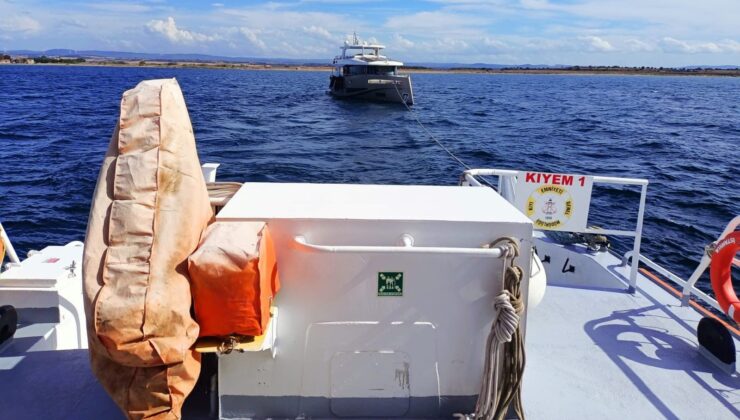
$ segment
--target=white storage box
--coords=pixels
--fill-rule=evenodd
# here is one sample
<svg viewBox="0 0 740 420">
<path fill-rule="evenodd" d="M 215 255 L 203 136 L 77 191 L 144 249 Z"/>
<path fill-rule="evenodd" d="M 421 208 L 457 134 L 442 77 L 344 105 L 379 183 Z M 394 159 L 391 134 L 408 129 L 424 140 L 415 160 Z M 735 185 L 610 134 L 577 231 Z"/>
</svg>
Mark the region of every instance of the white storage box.
<svg viewBox="0 0 740 420">
<path fill-rule="evenodd" d="M 485 343 L 493 318 L 493 297 L 502 289 L 502 261 L 482 246 L 504 236 L 523 240 L 518 264 L 528 274 L 531 255 L 532 222 L 491 189 L 452 187 L 246 183 L 217 216 L 218 220 L 266 220 L 275 241 L 282 287 L 274 304 L 280 309 L 273 351 L 234 353 L 218 357 L 220 414 L 224 418 L 247 417 L 383 417 L 447 418 L 454 412 L 472 412 L 481 381 Z M 526 297 L 528 278 L 524 277 L 522 287 Z"/>
</svg>

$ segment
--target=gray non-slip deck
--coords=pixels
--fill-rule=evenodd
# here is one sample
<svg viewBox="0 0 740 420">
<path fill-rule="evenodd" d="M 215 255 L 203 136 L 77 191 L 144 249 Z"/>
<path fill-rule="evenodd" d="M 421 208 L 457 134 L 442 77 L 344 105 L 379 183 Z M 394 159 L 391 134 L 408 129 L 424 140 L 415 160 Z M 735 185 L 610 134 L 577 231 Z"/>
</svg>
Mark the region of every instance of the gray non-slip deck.
<svg viewBox="0 0 740 420">
<path fill-rule="evenodd" d="M 701 317 L 692 307 L 682 307 L 679 300 L 645 277 L 639 276 L 635 295 L 626 293 L 624 284 L 615 279 L 606 281 L 602 276 L 599 286 L 575 285 L 556 279 L 548 286 L 544 300 L 529 312 L 526 341 L 527 359 L 523 393 L 526 413 L 530 419 L 584 418 L 617 419 L 740 419 L 740 378 L 737 373 L 727 374 L 699 353 L 695 330 Z M 615 271 L 626 273 L 626 269 L 615 267 Z M 740 343 L 735 339 L 736 350 Z"/>
</svg>

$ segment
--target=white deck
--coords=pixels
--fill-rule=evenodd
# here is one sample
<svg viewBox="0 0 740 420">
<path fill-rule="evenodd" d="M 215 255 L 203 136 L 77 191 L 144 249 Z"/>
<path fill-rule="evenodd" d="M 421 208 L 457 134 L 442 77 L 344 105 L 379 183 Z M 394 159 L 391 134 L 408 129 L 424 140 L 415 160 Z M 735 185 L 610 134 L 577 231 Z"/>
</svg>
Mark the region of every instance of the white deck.
<svg viewBox="0 0 740 420">
<path fill-rule="evenodd" d="M 527 339 L 527 364 L 524 378 L 523 399 L 526 413 L 530 419 L 585 418 L 618 419 L 733 419 L 740 418 L 740 376 L 727 374 L 699 353 L 695 329 L 702 316 L 690 306 L 682 307 L 680 301 L 650 280 L 640 274 L 635 295 L 625 293 L 626 283 L 599 270 L 589 270 L 587 274 L 593 281 L 587 285 L 579 275 L 571 279 L 560 273 L 563 262 L 554 257 L 548 268 L 548 286 L 544 300 L 538 307 L 529 310 Z M 619 260 L 611 254 L 597 254 L 600 265 L 627 278 L 627 267 L 618 267 Z M 581 267 L 585 266 L 570 254 L 571 263 Z M 740 342 L 735 338 L 736 349 L 740 348 Z M 542 257 L 544 246 L 538 245 Z"/>
</svg>

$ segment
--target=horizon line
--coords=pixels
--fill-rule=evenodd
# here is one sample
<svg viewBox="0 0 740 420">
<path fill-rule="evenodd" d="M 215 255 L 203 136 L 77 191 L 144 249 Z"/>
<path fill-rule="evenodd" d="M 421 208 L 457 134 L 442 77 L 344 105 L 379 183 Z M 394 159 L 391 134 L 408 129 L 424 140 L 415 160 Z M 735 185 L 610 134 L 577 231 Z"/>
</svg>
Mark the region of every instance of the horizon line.
<svg viewBox="0 0 740 420">
<path fill-rule="evenodd" d="M 152 52 L 129 51 L 94 49 L 89 49 L 81 50 L 69 48 L 51 48 L 43 50 L 19 49 L 13 49 L 3 48 L 2 53 L 7 55 L 12 52 L 17 52 L 21 51 L 36 54 L 41 54 L 56 50 L 63 51 L 68 51 L 74 54 L 82 55 L 94 52 L 101 53 L 124 54 L 135 56 L 140 55 L 181 56 L 198 56 L 211 57 L 215 59 L 248 60 L 274 60 L 293 61 L 312 62 L 319 61 L 314 64 L 320 64 L 321 61 L 330 61 L 332 58 L 304 58 L 245 56 L 234 56 L 192 52 L 184 53 Z M 607 67 L 630 68 L 664 68 L 677 69 L 695 67 L 712 68 L 731 67 L 740 68 L 740 64 L 723 64 L 719 65 L 691 64 L 676 66 L 623 65 L 607 64 L 541 64 L 523 63 L 513 64 L 478 62 L 467 62 L 463 61 L 455 62 L 442 62 L 431 61 L 427 62 L 408 62 L 407 66 L 412 66 L 417 64 L 446 65 L 477 65 L 494 66 L 517 67 L 525 66 L 546 67 Z M 54 55 L 57 57 L 68 57 L 74 55 Z M 96 57 L 96 55 L 88 55 L 92 57 Z M 171 60 L 164 59 L 166 62 Z"/>
</svg>

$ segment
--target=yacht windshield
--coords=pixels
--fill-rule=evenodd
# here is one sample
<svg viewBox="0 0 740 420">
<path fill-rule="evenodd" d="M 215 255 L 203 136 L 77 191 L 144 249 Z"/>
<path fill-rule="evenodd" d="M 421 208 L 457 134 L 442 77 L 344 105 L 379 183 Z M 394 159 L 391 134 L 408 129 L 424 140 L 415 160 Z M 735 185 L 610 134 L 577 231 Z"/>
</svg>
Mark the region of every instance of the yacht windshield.
<svg viewBox="0 0 740 420">
<path fill-rule="evenodd" d="M 368 66 L 368 74 L 381 75 L 386 75 L 390 76 L 396 74 L 396 67 L 394 66 Z"/>
<path fill-rule="evenodd" d="M 348 65 L 343 67 L 343 75 L 347 76 L 362 75 L 364 74 L 375 75 L 391 76 L 396 75 L 396 66 L 377 66 L 371 65 L 367 66 L 359 65 Z"/>
<path fill-rule="evenodd" d="M 344 66 L 343 69 L 343 74 L 346 75 L 350 76 L 357 75 L 366 74 L 367 70 L 367 66 Z"/>
</svg>

